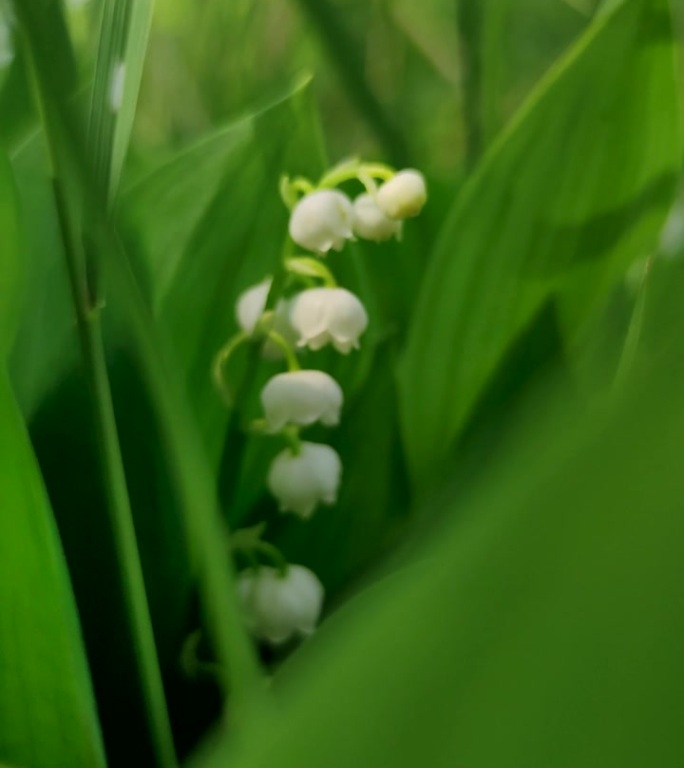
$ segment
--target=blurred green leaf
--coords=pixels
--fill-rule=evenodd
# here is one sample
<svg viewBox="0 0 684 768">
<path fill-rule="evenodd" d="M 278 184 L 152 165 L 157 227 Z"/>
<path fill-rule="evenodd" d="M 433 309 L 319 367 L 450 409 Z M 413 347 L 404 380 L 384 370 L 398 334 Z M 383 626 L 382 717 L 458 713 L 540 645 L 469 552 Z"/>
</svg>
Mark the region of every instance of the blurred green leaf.
<svg viewBox="0 0 684 768">
<path fill-rule="evenodd" d="M 16 397 L 26 419 L 29 420 L 44 398 L 69 369 L 73 368 L 79 358 L 75 318 L 73 312 L 62 246 L 55 212 L 48 157 L 42 132 L 32 137 L 12 156 L 12 166 L 18 190 L 25 245 L 24 267 L 28 286 L 19 316 L 18 329 L 9 362 L 9 371 Z"/>
<path fill-rule="evenodd" d="M 0 114 L 3 118 L 0 122 L 0 141 L 6 148 L 10 152 L 26 139 L 28 133 L 35 124 L 35 117 L 25 65 L 20 49 L 16 54 L 15 59 L 9 69 L 0 89 Z"/>
<path fill-rule="evenodd" d="M 407 164 L 409 153 L 407 139 L 400 130 L 391 114 L 386 110 L 380 96 L 373 91 L 368 82 L 360 42 L 349 29 L 346 15 L 338 10 L 330 0 L 296 0 L 319 36 L 324 49 L 332 61 L 351 101 L 366 120 L 391 161 L 401 166 Z"/>
<path fill-rule="evenodd" d="M 14 401 L 4 372 L 0 379 L 0 569 L 0 602 L 2 606 L 0 632 L 0 757 L 23 766 L 51 766 L 68 768 L 105 766 L 99 730 L 73 598 L 52 515 L 21 419 Z"/>
<path fill-rule="evenodd" d="M 23 288 L 23 268 L 21 256 L 22 246 L 20 241 L 19 218 L 17 207 L 17 195 L 11 169 L 6 157 L 0 147 L 0 230 L 2 241 L 0 256 L 0 358 L 3 359 L 11 343 L 15 330 L 18 311 L 20 306 Z"/>
<path fill-rule="evenodd" d="M 237 605 L 223 531 L 218 516 L 211 474 L 207 469 L 202 449 L 196 437 L 193 423 L 185 409 L 182 386 L 163 338 L 158 338 L 154 322 L 135 279 L 131 264 L 109 217 L 104 197 L 92 175 L 80 136 L 79 116 L 68 99 L 61 98 L 70 88 L 59 69 L 53 68 L 50 53 L 62 48 L 67 59 L 70 48 L 69 40 L 61 29 L 56 42 L 46 40 L 53 32 L 41 12 L 39 0 L 30 0 L 16 9 L 28 43 L 40 92 L 44 124 L 48 130 L 50 149 L 60 173 L 60 184 L 66 188 L 68 201 L 88 224 L 86 246 L 89 252 L 96 253 L 108 297 L 124 332 L 120 338 L 133 359 L 154 408 L 154 418 L 161 435 L 162 456 L 181 509 L 185 536 L 199 590 L 205 628 L 220 663 L 220 674 L 224 692 L 230 688 L 234 716 L 245 717 L 262 691 L 256 684 L 258 672 Z"/>
<path fill-rule="evenodd" d="M 307 77 L 283 96 L 195 145 L 130 189 L 121 201 L 121 214 L 141 255 L 158 319 L 173 343 L 186 378 L 188 393 L 212 462 L 218 462 L 229 412 L 213 387 L 211 369 L 215 354 L 237 329 L 234 306 L 240 292 L 278 270 L 287 228 L 287 211 L 277 192 L 280 173 L 320 175 L 321 169 Z"/>
<path fill-rule="evenodd" d="M 422 488 L 438 473 L 443 459 L 511 345 L 551 295 L 563 293 L 562 319 L 568 343 L 576 343 L 590 318 L 600 308 L 607 292 L 632 260 L 650 251 L 672 196 L 681 148 L 671 29 L 665 1 L 627 0 L 596 22 L 574 49 L 550 74 L 459 195 L 442 232 L 420 296 L 400 374 L 403 427 L 413 481 Z"/>
<path fill-rule="evenodd" d="M 677 767 L 684 762 L 682 638 L 684 634 L 684 595 L 681 554 L 684 543 L 684 476 L 680 470 L 684 439 L 684 365 L 681 354 L 684 326 L 679 292 L 670 285 L 655 361 L 622 398 L 610 406 L 579 413 L 550 390 L 533 391 L 501 458 L 466 497 L 457 483 L 443 490 L 433 502 L 449 509 L 449 525 L 441 525 L 413 555 L 410 563 L 349 604 L 294 658 L 276 691 L 281 702 L 277 721 L 266 721 L 240 746 L 223 737 L 196 762 L 200 766 L 370 768 L 393 766 L 545 768 L 563 766 L 595 768 Z"/>
</svg>

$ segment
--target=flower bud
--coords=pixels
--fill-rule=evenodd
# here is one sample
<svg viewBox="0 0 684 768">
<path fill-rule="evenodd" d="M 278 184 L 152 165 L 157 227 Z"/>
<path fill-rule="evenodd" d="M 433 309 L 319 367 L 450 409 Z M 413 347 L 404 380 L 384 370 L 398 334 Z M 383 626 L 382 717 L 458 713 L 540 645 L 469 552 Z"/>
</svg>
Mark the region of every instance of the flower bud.
<svg viewBox="0 0 684 768">
<path fill-rule="evenodd" d="M 246 623 L 250 631 L 257 639 L 265 641 L 273 645 L 279 645 L 294 637 L 311 635 L 314 631 L 320 616 L 324 595 L 324 589 L 320 581 L 312 571 L 300 565 L 289 565 L 285 574 L 281 574 L 277 569 L 265 566 L 239 574 L 237 581 L 238 596 L 242 605 Z"/>
<path fill-rule="evenodd" d="M 393 219 L 404 219 L 417 216 L 427 200 L 427 191 L 424 177 L 418 170 L 407 169 L 399 172 L 381 186 L 376 195 L 376 203 L 386 215 Z"/>
<path fill-rule="evenodd" d="M 354 199 L 354 217 L 353 228 L 356 235 L 365 239 L 377 242 L 385 241 L 401 232 L 401 222 L 388 217 L 370 194 L 365 193 Z"/>
<path fill-rule="evenodd" d="M 278 502 L 282 512 L 290 511 L 305 519 L 312 515 L 318 503 L 331 505 L 336 502 L 342 469 L 340 458 L 336 451 L 327 445 L 308 442 L 302 442 L 298 455 L 289 448 L 285 449 L 274 458 L 269 471 L 267 482 L 269 489 Z"/>
<path fill-rule="evenodd" d="M 341 388 L 333 378 L 324 372 L 316 370 L 302 370 L 277 374 L 268 381 L 261 392 L 261 398 L 268 430 L 276 433 L 288 424 L 307 426 L 318 421 L 327 426 L 338 425 L 340 412 L 343 402 L 343 394 Z"/>
<path fill-rule="evenodd" d="M 306 196 L 299 201 L 291 213 L 289 224 L 289 232 L 293 241 L 304 248 L 323 254 L 327 253 L 330 249 L 341 250 L 346 240 L 352 238 L 353 207 L 348 197 L 337 190 L 318 190 Z"/>
<path fill-rule="evenodd" d="M 236 318 L 241 329 L 248 333 L 253 333 L 264 311 L 272 280 L 266 277 L 262 282 L 247 289 L 239 295 L 236 305 Z"/>
<path fill-rule="evenodd" d="M 241 330 L 252 334 L 265 310 L 266 304 L 272 281 L 270 277 L 262 281 L 262 282 L 247 289 L 239 296 L 236 305 L 236 318 Z M 282 299 L 277 303 L 273 316 L 272 328 L 289 342 L 294 343 L 298 337 L 289 320 L 289 301 Z M 262 356 L 269 360 L 281 360 L 284 355 L 283 351 L 273 340 L 267 339 L 264 343 L 262 350 Z"/>
<path fill-rule="evenodd" d="M 346 354 L 353 348 L 358 348 L 360 335 L 366 330 L 368 318 L 365 308 L 355 295 L 343 288 L 321 288 L 307 289 L 296 296 L 291 302 L 290 321 L 293 327 L 300 335 L 298 346 L 307 346 L 313 350 L 318 350 L 329 342 L 341 353 Z"/>
</svg>

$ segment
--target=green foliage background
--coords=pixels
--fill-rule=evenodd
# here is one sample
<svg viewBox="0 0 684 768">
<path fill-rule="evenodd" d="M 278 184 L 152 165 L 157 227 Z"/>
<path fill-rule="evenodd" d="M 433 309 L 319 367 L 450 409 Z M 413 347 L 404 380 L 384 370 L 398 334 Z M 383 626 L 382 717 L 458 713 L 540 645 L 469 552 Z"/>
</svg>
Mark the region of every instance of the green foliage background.
<svg viewBox="0 0 684 768">
<path fill-rule="evenodd" d="M 84 4 L 23 0 L 8 6 L 16 49 L 13 64 L 0 71 L 0 505 L 0 762 L 19 767 L 146 766 L 470 766 L 672 768 L 684 764 L 683 601 L 684 491 L 680 457 L 684 448 L 682 264 L 680 53 L 684 4 L 662 0 L 429 0 L 290 0 L 184 3 L 177 0 L 92 0 Z M 330 164 L 351 154 L 422 169 L 429 180 L 430 202 L 399 243 L 358 243 L 329 259 L 341 282 L 362 297 L 372 321 L 360 352 L 345 360 L 321 351 L 308 360 L 336 376 L 345 391 L 345 417 L 332 439 L 346 469 L 339 504 L 305 523 L 277 516 L 262 482 L 273 448 L 241 428 L 258 410 L 258 387 L 279 368 L 246 355 L 230 371 L 244 385 L 232 412 L 219 399 L 209 377 L 213 354 L 235 330 L 235 298 L 278 264 L 288 220 L 277 189 L 281 173 L 318 177 Z M 288 559 L 312 567 L 327 587 L 326 615 L 318 634 L 293 652 L 256 656 L 235 603 L 228 530 L 264 519 Z M 187 638 L 199 628 L 209 673 L 190 674 L 180 661 Z M 126 63 L 122 109 L 110 107 L 111 71 Z"/>
</svg>

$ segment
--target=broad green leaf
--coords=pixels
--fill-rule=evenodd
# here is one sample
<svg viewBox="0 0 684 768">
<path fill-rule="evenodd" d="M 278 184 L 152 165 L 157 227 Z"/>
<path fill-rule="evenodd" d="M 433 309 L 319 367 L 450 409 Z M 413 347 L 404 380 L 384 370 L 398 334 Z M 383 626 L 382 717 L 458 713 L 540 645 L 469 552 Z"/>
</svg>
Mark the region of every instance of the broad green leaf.
<svg viewBox="0 0 684 768">
<path fill-rule="evenodd" d="M 319 175 L 321 170 L 309 114 L 308 78 L 284 97 L 200 142 L 130 189 L 121 202 L 121 212 L 140 251 L 159 321 L 173 343 L 186 378 L 189 396 L 212 461 L 219 461 L 229 412 L 214 388 L 211 377 L 212 361 L 217 352 L 236 331 L 235 302 L 240 292 L 278 270 L 287 230 L 287 211 L 278 194 L 280 173 Z"/>
<path fill-rule="evenodd" d="M 0 605 L 0 754 L 0 758 L 22 766 L 77 768 L 98 768 L 105 764 L 85 656 L 68 576 L 52 514 L 21 418 L 12 396 L 5 373 L 0 378 Z"/>
<path fill-rule="evenodd" d="M 79 358 L 78 344 L 64 257 L 54 205 L 52 188 L 49 176 L 49 162 L 43 136 L 41 132 L 26 142 L 13 156 L 12 165 L 19 197 L 25 244 L 25 268 L 27 287 L 19 316 L 17 333 L 9 362 L 9 371 L 16 397 L 24 415 L 29 421 L 45 397 L 77 362 Z"/>
<path fill-rule="evenodd" d="M 545 768 L 563 766 L 590 768 L 641 768 L 650 764 L 674 768 L 684 762 L 682 637 L 684 633 L 684 590 L 680 576 L 684 537 L 682 453 L 684 449 L 684 391 L 681 386 L 684 324 L 680 298 L 671 285 L 653 364 L 623 396 L 609 407 L 581 413 L 547 390 L 533 392 L 501 459 L 465 497 L 457 483 L 443 490 L 438 502 L 449 509 L 449 518 L 415 551 L 410 565 L 382 581 L 332 618 L 297 656 L 279 687 L 280 705 L 277 721 L 266 721 L 236 748 L 228 735 L 196 762 L 200 766 L 370 768 L 393 766 Z"/>
<path fill-rule="evenodd" d="M 15 330 L 18 311 L 20 306 L 23 287 L 22 280 L 23 273 L 22 266 L 17 195 L 10 165 L 0 146 L 0 355 L 3 359 L 11 343 Z"/>
<path fill-rule="evenodd" d="M 223 532 L 220 525 L 212 480 L 192 419 L 185 406 L 183 386 L 163 335 L 157 333 L 155 323 L 136 280 L 129 257 L 112 225 L 103 196 L 91 174 L 79 136 L 78 120 L 68 101 L 60 97 L 68 88 L 60 70 L 53 67 L 49 54 L 54 47 L 69 52 L 70 46 L 66 35 L 60 35 L 56 42 L 47 40 L 51 33 L 42 14 L 39 0 L 28 0 L 16 9 L 30 48 L 52 152 L 74 206 L 89 224 L 89 245 L 97 254 L 110 301 L 125 332 L 122 343 L 135 362 L 154 409 L 155 424 L 159 431 L 163 460 L 173 481 L 175 494 L 181 507 L 185 535 L 197 580 L 205 625 L 219 661 L 224 693 L 230 690 L 237 717 L 245 717 L 262 694 L 256 664 L 237 605 Z"/>
<path fill-rule="evenodd" d="M 0 86 L 0 114 L 2 118 L 0 122 L 0 142 L 10 152 L 26 139 L 27 134 L 35 125 L 35 116 L 30 94 L 30 87 L 23 56 L 20 49 Z"/>
<path fill-rule="evenodd" d="M 413 480 L 423 489 L 466 424 L 473 407 L 512 344 L 550 296 L 563 293 L 562 318 L 569 345 L 577 342 L 614 282 L 632 260 L 650 251 L 672 194 L 681 146 L 671 30 L 666 1 L 627 0 L 595 22 L 569 55 L 552 71 L 459 195 L 443 229 L 422 288 L 400 374 L 403 427 Z"/>
</svg>

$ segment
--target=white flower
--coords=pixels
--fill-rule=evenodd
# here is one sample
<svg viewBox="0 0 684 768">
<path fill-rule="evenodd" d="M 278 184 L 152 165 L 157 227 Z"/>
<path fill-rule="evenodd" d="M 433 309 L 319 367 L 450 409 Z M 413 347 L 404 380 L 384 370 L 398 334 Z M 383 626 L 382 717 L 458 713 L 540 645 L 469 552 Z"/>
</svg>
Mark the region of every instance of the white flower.
<svg viewBox="0 0 684 768">
<path fill-rule="evenodd" d="M 318 350 L 329 342 L 341 353 L 346 354 L 353 348 L 359 348 L 358 339 L 368 326 L 368 316 L 363 305 L 355 295 L 343 288 L 321 288 L 307 289 L 293 298 L 290 313 L 290 321 L 293 327 L 300 335 L 298 346 L 307 346 L 313 350 Z"/>
<path fill-rule="evenodd" d="M 353 237 L 352 225 L 353 217 L 352 203 L 346 195 L 336 190 L 318 190 L 306 196 L 299 201 L 291 213 L 289 224 L 289 233 L 294 242 L 307 249 L 323 254 L 332 249 L 341 250 L 346 240 Z"/>
<path fill-rule="evenodd" d="M 320 581 L 312 571 L 300 565 L 289 565 L 285 574 L 281 574 L 276 568 L 264 566 L 256 570 L 245 571 L 238 576 L 237 585 L 238 595 L 242 605 L 246 623 L 251 633 L 257 638 L 278 646 L 295 636 L 308 636 L 314 632 L 320 616 L 324 595 L 324 589 Z"/>
<path fill-rule="evenodd" d="M 319 502 L 331 505 L 336 502 L 342 469 L 340 458 L 336 451 L 327 445 L 302 441 L 299 453 L 295 455 L 289 447 L 276 456 L 271 465 L 267 481 L 269 489 L 278 502 L 282 512 L 290 511 L 305 519 L 311 516 Z"/>
<path fill-rule="evenodd" d="M 324 372 L 316 370 L 303 370 L 277 374 L 268 381 L 261 392 L 261 399 L 264 410 L 267 427 L 271 432 L 277 432 L 288 424 L 307 426 L 318 421 L 327 426 L 336 426 L 339 422 L 339 416 L 343 401 L 343 394 L 341 388 L 333 378 Z"/>
<path fill-rule="evenodd" d="M 404 219 L 417 216 L 427 200 L 427 191 L 424 177 L 418 170 L 407 169 L 399 172 L 381 186 L 376 195 L 376 201 L 379 207 L 392 219 Z"/>
<path fill-rule="evenodd" d="M 247 333 L 253 333 L 265 310 L 266 304 L 272 281 L 270 277 L 244 291 L 238 298 L 236 305 L 236 319 L 241 329 Z M 289 320 L 289 301 L 282 299 L 277 302 L 273 317 L 272 328 L 289 342 L 294 343 L 298 337 Z M 262 349 L 263 356 L 270 360 L 281 360 L 284 356 L 283 350 L 272 340 L 266 339 Z"/>
<path fill-rule="evenodd" d="M 387 216 L 370 194 L 365 193 L 354 199 L 354 217 L 353 228 L 356 235 L 365 239 L 378 242 L 385 241 L 401 232 L 401 222 Z"/>
</svg>

